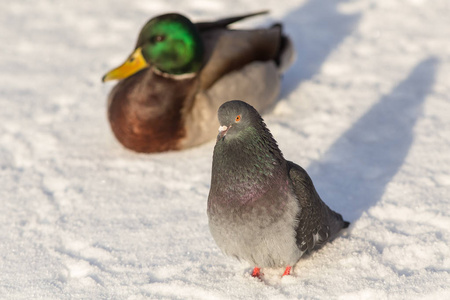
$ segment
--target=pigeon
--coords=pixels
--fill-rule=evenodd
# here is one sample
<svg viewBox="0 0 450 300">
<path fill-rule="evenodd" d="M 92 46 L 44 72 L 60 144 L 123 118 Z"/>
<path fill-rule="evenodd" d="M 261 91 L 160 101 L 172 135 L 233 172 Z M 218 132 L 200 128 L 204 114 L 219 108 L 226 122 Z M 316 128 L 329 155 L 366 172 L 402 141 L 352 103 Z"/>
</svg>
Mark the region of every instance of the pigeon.
<svg viewBox="0 0 450 300">
<path fill-rule="evenodd" d="M 348 227 L 350 223 L 343 220 L 342 216 L 332 210 L 322 201 L 306 171 L 298 165 L 285 159 L 275 140 L 257 110 L 245 102 L 238 100 L 225 102 L 218 110 L 219 130 L 213 154 L 211 184 L 207 206 L 210 233 L 219 247 L 226 255 L 249 262 L 254 268 L 251 276 L 261 278 L 261 268 L 286 268 L 283 275 L 290 275 L 291 269 L 304 254 L 320 247 L 337 236 L 340 230 Z"/>
<path fill-rule="evenodd" d="M 282 31 L 282 25 L 277 23 L 268 28 L 232 30 L 227 27 L 231 24 L 246 18 L 267 13 L 263 11 L 209 22 L 194 23 L 186 17 L 177 13 L 163 14 L 150 19 L 142 28 L 133 52 L 122 65 L 110 71 L 103 77 L 102 81 L 119 80 L 116 86 L 112 89 L 108 98 L 108 118 L 112 131 L 117 139 L 124 147 L 137 152 L 150 153 L 184 149 L 200 145 L 215 138 L 218 124 L 215 116 L 218 108 L 227 99 L 244 97 L 260 111 L 268 110 L 276 101 L 280 88 L 281 74 L 292 64 L 295 53 L 291 41 Z"/>
</svg>

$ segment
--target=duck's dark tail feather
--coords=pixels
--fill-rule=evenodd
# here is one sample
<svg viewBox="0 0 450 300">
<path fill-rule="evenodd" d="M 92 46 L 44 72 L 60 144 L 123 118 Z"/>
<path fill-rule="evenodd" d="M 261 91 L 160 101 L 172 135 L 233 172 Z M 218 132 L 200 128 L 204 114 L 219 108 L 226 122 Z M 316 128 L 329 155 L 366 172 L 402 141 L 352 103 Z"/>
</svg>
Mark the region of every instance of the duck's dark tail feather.
<svg viewBox="0 0 450 300">
<path fill-rule="evenodd" d="M 231 24 L 246 18 L 264 14 L 266 14 L 270 11 L 267 10 L 254 13 L 243 15 L 232 17 L 222 19 L 212 22 L 203 22 L 195 23 L 195 24 L 200 32 L 203 31 L 212 29 L 217 28 L 223 28 Z"/>
<path fill-rule="evenodd" d="M 290 38 L 282 33 L 281 32 L 281 37 L 279 50 L 276 61 L 277 65 L 279 69 L 280 73 L 284 73 L 293 63 L 295 60 L 296 55 L 293 44 Z M 280 24 L 276 24 L 273 26 L 279 26 L 280 28 L 280 33 L 281 31 L 282 25 Z"/>
</svg>

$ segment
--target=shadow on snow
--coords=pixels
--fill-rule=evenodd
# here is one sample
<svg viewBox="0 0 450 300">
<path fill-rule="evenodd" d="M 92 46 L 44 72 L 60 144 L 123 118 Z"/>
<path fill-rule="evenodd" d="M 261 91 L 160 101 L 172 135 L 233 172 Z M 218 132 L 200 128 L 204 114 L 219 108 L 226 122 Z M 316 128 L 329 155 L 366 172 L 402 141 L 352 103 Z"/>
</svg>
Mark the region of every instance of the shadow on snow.
<svg viewBox="0 0 450 300">
<path fill-rule="evenodd" d="M 292 40 L 298 55 L 294 64 L 286 73 L 283 79 L 283 86 L 280 98 L 286 97 L 303 81 L 310 79 L 319 71 L 321 66 L 334 49 L 350 34 L 357 25 L 360 18 L 360 14 L 343 14 L 338 11 L 338 7 L 340 3 L 345 2 L 345 0 L 310 0 L 297 9 L 291 12 L 284 17 L 282 23 L 285 24 L 285 30 Z"/>
<path fill-rule="evenodd" d="M 328 149 L 321 160 L 312 163 L 308 168 L 310 174 L 322 199 L 334 209 L 343 214 L 344 218 L 350 221 L 355 221 L 366 211 L 380 200 L 387 186 L 404 162 L 414 139 L 413 129 L 422 111 L 423 102 L 433 86 L 438 61 L 433 56 L 419 63 L 411 72 L 407 78 L 400 83 L 387 95 L 383 97 Z"/>
</svg>

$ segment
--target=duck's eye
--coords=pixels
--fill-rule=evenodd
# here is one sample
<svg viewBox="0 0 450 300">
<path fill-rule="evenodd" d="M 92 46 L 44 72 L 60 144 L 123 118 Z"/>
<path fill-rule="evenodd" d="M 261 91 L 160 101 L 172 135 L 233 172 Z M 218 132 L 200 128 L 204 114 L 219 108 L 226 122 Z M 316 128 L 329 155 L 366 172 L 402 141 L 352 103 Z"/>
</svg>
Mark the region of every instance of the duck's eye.
<svg viewBox="0 0 450 300">
<path fill-rule="evenodd" d="M 163 35 L 155 35 L 150 38 L 150 42 L 154 44 L 155 43 L 160 42 L 165 40 L 165 36 Z"/>
<path fill-rule="evenodd" d="M 241 115 L 238 115 L 235 119 L 236 122 L 239 122 L 241 119 Z"/>
</svg>

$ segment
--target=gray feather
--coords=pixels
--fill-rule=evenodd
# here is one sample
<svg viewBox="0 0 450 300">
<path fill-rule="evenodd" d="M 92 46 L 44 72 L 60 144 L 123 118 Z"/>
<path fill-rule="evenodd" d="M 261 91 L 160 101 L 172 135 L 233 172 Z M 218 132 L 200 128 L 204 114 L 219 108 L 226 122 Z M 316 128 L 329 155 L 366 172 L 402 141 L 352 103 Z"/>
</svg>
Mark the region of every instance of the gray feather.
<svg viewBox="0 0 450 300">
<path fill-rule="evenodd" d="M 343 228 L 348 226 L 341 216 L 330 209 L 320 198 L 315 189 L 311 179 L 303 168 L 286 160 L 258 112 L 251 106 L 244 102 L 235 100 L 224 103 L 219 109 L 218 114 L 220 125 L 227 130 L 220 134 L 214 149 L 211 185 L 207 208 L 210 230 L 215 241 L 225 254 L 248 262 L 254 266 L 263 267 L 293 266 L 304 253 L 320 246 L 335 236 Z"/>
</svg>

